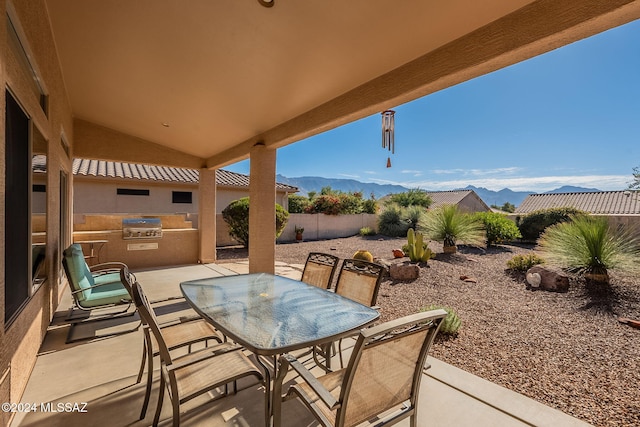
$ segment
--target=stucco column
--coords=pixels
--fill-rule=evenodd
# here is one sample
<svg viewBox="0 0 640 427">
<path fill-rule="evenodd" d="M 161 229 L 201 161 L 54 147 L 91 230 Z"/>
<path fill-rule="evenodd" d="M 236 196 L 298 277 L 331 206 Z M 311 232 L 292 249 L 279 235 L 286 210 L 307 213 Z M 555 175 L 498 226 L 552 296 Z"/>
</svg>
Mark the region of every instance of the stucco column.
<svg viewBox="0 0 640 427">
<path fill-rule="evenodd" d="M 199 215 L 198 219 L 199 239 L 199 262 L 204 263 L 210 263 L 215 262 L 216 258 L 216 188 L 215 169 L 211 170 L 202 168 L 199 172 Z"/>
<path fill-rule="evenodd" d="M 266 147 L 262 144 L 257 144 L 250 150 L 250 179 L 249 192 L 250 196 L 249 235 L 249 273 L 275 273 L 275 202 L 276 192 L 275 188 L 276 170 L 276 150 Z"/>
</svg>

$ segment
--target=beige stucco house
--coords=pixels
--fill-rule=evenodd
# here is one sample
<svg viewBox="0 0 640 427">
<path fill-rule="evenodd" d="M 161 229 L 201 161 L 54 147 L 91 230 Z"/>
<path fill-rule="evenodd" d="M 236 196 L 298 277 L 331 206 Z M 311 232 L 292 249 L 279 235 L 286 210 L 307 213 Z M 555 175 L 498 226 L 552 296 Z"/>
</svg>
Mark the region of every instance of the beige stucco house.
<svg viewBox="0 0 640 427">
<path fill-rule="evenodd" d="M 429 207 L 432 209 L 444 205 L 457 205 L 459 209 L 465 212 L 486 212 L 491 210 L 481 198 L 472 190 L 452 190 L 450 191 L 432 191 L 425 193 L 431 197 L 433 204 Z"/>
<path fill-rule="evenodd" d="M 276 156 L 279 148 L 551 50 L 639 18 L 640 0 L 506 0 L 433 2 L 416 0 L 398 2 L 329 0 L 321 2 L 275 0 L 275 7 L 265 8 L 257 1 L 193 1 L 140 0 L 127 2 L 71 0 L 0 0 L 4 18 L 0 22 L 0 102 L 2 106 L 0 172 L 1 256 L 0 299 L 0 402 L 19 402 L 39 348 L 66 285 L 59 258 L 73 237 L 73 157 L 195 169 L 199 170 L 197 256 L 203 263 L 216 261 L 216 170 L 249 157 L 251 208 L 262 213 L 250 218 L 249 271 L 273 273 L 275 260 L 274 215 Z M 33 195 L 32 156 L 47 155 L 45 192 Z M 44 246 L 45 280 L 33 281 L 31 264 L 33 246 Z M 0 423 L 7 425 L 14 414 L 0 412 Z M 33 209 L 44 200 L 45 215 Z"/>
<path fill-rule="evenodd" d="M 640 194 L 636 191 L 622 190 L 617 191 L 582 192 L 562 193 L 531 194 L 522 202 L 510 216 L 515 219 L 539 210 L 555 208 L 572 207 L 593 215 L 606 217 L 612 226 L 628 226 L 635 227 L 636 232 L 640 232 Z"/>
<path fill-rule="evenodd" d="M 74 159 L 72 167 L 73 181 L 73 204 L 74 214 L 132 214 L 156 214 L 187 213 L 192 217 L 199 212 L 199 171 L 194 169 L 88 159 Z M 249 176 L 218 168 L 216 172 L 216 213 L 219 213 L 234 200 L 249 196 Z M 276 197 L 275 202 L 288 209 L 288 196 L 298 191 L 296 187 L 276 182 Z"/>
</svg>

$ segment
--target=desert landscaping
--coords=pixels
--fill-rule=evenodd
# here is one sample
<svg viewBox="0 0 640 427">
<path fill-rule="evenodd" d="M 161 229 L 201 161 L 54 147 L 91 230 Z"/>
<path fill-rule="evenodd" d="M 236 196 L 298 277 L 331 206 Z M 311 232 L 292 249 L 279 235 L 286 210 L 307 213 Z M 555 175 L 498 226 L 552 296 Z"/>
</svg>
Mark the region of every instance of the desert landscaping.
<svg viewBox="0 0 640 427">
<path fill-rule="evenodd" d="M 418 311 L 434 303 L 454 309 L 463 322 L 457 337 L 440 336 L 430 354 L 453 365 L 597 426 L 640 426 L 640 402 L 637 397 L 637 385 L 640 381 L 638 358 L 640 351 L 640 330 L 618 322 L 618 317 L 640 319 L 640 288 L 635 277 L 612 271 L 610 289 L 590 289 L 581 278 L 571 277 L 569 292 L 563 293 L 534 290 L 527 285 L 524 274 L 507 271 L 507 261 L 517 254 L 525 254 L 534 249 L 531 245 L 501 245 L 487 249 L 459 246 L 457 254 L 444 255 L 441 244 L 431 242 L 430 246 L 438 255 L 421 267 L 418 280 L 399 282 L 386 278 L 382 283 L 377 303 L 381 308 L 381 320 L 385 321 Z M 342 258 L 350 258 L 357 250 L 366 249 L 378 260 L 393 260 L 392 250 L 402 246 L 407 239 L 398 238 L 353 236 L 347 238 L 276 245 L 276 261 L 303 266 L 309 251 L 328 252 Z M 235 248 L 218 250 L 219 262 L 234 258 L 246 258 L 246 249 Z"/>
</svg>

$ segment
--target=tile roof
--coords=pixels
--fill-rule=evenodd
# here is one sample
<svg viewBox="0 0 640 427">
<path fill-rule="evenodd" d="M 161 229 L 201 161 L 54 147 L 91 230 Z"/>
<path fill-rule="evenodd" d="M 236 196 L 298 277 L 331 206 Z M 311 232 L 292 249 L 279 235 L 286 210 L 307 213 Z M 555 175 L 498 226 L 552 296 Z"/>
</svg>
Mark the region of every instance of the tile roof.
<svg viewBox="0 0 640 427">
<path fill-rule="evenodd" d="M 427 191 L 426 194 L 430 196 L 433 202 L 432 207 L 434 207 L 445 204 L 450 205 L 455 205 L 459 203 L 466 197 L 474 191 L 472 190 L 453 190 L 449 191 Z"/>
<path fill-rule="evenodd" d="M 431 208 L 437 207 L 441 205 L 456 205 L 463 201 L 466 198 L 470 196 L 477 199 L 481 204 L 485 206 L 488 211 L 490 209 L 482 199 L 476 194 L 474 190 L 452 190 L 448 191 L 427 191 L 426 194 L 430 196 L 433 202 Z"/>
<path fill-rule="evenodd" d="M 199 183 L 199 171 L 194 169 L 179 168 L 109 161 L 77 158 L 73 160 L 72 172 L 74 176 L 90 176 L 107 178 L 132 179 L 195 184 Z M 242 174 L 221 169 L 217 169 L 216 174 L 216 185 L 236 187 L 249 187 L 249 176 Z M 299 191 L 297 187 L 281 183 L 276 183 L 276 189 L 291 192 Z"/>
<path fill-rule="evenodd" d="M 537 210 L 560 207 L 573 207 L 593 214 L 610 215 L 640 215 L 640 193 L 632 191 L 604 191 L 598 192 L 534 194 L 528 196 L 515 210 L 515 214 L 526 214 Z"/>
</svg>

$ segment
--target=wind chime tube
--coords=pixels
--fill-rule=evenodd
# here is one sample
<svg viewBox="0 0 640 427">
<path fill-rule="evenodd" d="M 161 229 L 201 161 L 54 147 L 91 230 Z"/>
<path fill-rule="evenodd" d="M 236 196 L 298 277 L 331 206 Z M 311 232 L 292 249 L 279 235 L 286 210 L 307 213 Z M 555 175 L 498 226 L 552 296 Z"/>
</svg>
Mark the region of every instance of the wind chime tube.
<svg viewBox="0 0 640 427">
<path fill-rule="evenodd" d="M 392 154 L 395 153 L 395 148 L 394 127 L 395 129 L 394 117 L 395 111 L 391 110 L 387 110 L 382 112 L 382 146 L 392 152 Z"/>
<path fill-rule="evenodd" d="M 382 145 L 383 149 L 388 149 L 393 155 L 395 152 L 395 137 L 394 133 L 395 127 L 395 118 L 394 120 L 395 111 L 391 110 L 386 110 L 381 113 L 382 117 Z M 386 167 L 389 168 L 391 167 L 391 160 L 388 156 Z"/>
</svg>

